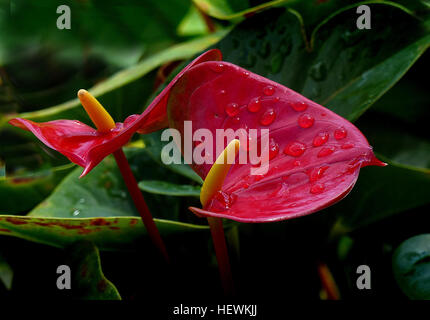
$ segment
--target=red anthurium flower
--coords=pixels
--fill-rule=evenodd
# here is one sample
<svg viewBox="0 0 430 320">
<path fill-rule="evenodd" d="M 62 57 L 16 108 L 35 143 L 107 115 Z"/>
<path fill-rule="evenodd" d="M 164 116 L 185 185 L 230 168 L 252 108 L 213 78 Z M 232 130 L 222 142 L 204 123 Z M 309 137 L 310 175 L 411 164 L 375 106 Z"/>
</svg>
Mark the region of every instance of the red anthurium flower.
<svg viewBox="0 0 430 320">
<path fill-rule="evenodd" d="M 217 129 L 269 129 L 270 142 L 269 149 L 269 171 L 262 175 L 250 175 L 251 164 L 233 164 L 225 179 L 221 190 L 206 203 L 203 208 L 190 208 L 195 213 L 202 216 L 226 218 L 242 222 L 264 222 L 284 220 L 309 214 L 322 209 L 340 200 L 348 194 L 357 180 L 360 168 L 369 165 L 386 165 L 376 159 L 368 142 L 361 132 L 351 123 L 333 112 L 286 87 L 230 63 L 213 61 L 202 63 L 191 68 L 183 75 L 173 87 L 168 99 L 168 114 L 170 127 L 179 130 L 184 138 L 184 121 L 192 121 L 192 131 L 203 128 L 209 129 L 215 138 Z M 193 168 L 204 180 L 212 164 L 193 164 Z M 217 155 L 214 141 L 212 153 Z M 257 130 L 260 139 L 261 130 Z"/>
<path fill-rule="evenodd" d="M 67 157 L 73 162 L 84 168 L 81 177 L 86 175 L 93 168 L 108 155 L 117 150 L 127 143 L 132 136 L 137 131 L 140 133 L 149 133 L 158 130 L 167 126 L 166 105 L 171 87 L 179 80 L 188 69 L 197 64 L 207 61 L 216 60 L 220 60 L 221 56 L 219 50 L 211 50 L 202 54 L 181 71 L 170 83 L 153 101 L 141 115 L 131 115 L 122 123 L 116 123 L 116 126 L 110 130 L 104 131 L 97 130 L 87 125 L 75 120 L 58 120 L 42 123 L 37 123 L 29 120 L 18 118 L 10 120 L 9 123 L 13 125 L 32 132 L 40 140 L 49 147 L 60 152 Z"/>
</svg>

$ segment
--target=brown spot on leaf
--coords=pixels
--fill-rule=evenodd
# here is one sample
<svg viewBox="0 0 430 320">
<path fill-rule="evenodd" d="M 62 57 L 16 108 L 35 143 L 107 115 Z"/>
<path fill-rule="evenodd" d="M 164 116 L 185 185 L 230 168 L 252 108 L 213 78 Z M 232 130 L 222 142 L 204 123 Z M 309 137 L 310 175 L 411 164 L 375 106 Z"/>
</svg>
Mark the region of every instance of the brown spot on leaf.
<svg viewBox="0 0 430 320">
<path fill-rule="evenodd" d="M 101 292 L 105 291 L 107 287 L 107 283 L 105 279 L 103 279 L 99 281 L 97 285 L 97 288 L 99 292 Z"/>
<path fill-rule="evenodd" d="M 6 218 L 6 221 L 16 225 L 21 225 L 26 224 L 29 222 L 16 218 L 15 218 L 10 217 Z"/>
<path fill-rule="evenodd" d="M 101 226 L 110 225 L 110 222 L 106 221 L 105 219 L 99 218 L 97 219 L 95 219 L 91 221 L 90 225 L 95 226 Z"/>
</svg>

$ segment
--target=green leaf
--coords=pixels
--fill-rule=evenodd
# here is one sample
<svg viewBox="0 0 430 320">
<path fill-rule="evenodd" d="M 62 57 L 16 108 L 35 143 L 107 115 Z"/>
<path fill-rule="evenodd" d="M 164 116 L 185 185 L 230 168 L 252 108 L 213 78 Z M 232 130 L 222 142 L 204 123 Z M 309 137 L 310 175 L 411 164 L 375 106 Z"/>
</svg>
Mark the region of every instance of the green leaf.
<svg viewBox="0 0 430 320">
<path fill-rule="evenodd" d="M 101 262 L 99 252 L 96 246 L 92 243 L 88 241 L 80 241 L 67 248 L 68 255 L 67 264 L 70 268 L 72 272 L 71 278 L 72 280 L 71 286 L 74 299 L 75 298 L 89 300 L 121 300 L 121 297 L 115 285 L 104 276 L 101 266 Z"/>
<path fill-rule="evenodd" d="M 29 213 L 30 216 L 47 217 L 77 218 L 123 216 L 139 216 L 123 180 L 113 156 L 109 156 L 85 177 L 79 180 L 82 168 L 78 167 L 72 172 L 59 184 L 54 193 Z M 152 180 L 161 179 L 173 183 L 180 183 L 182 178 L 167 171 L 151 159 L 144 148 L 125 148 L 124 150 L 137 180 Z M 146 194 L 145 199 L 154 217 L 176 220 L 178 215 L 179 205 L 179 199 L 174 197 L 164 197 L 152 194 Z"/>
<path fill-rule="evenodd" d="M 162 131 L 158 131 L 147 135 L 142 135 L 142 139 L 145 145 L 145 150 L 156 162 L 165 167 L 176 173 L 188 178 L 200 184 L 203 184 L 203 180 L 198 174 L 194 172 L 190 166 L 184 163 L 183 158 L 180 164 L 173 163 L 166 166 L 161 160 L 161 154 L 165 145 L 170 142 L 161 141 L 161 137 Z"/>
<path fill-rule="evenodd" d="M 116 73 L 107 79 L 101 82 L 89 90 L 95 97 L 99 98 L 109 112 L 115 107 L 104 101 L 105 95 L 112 94 L 117 90 L 128 84 L 138 80 L 156 68 L 170 61 L 186 59 L 205 49 L 216 42 L 225 35 L 225 31 L 221 31 L 201 38 L 173 46 L 149 57 L 134 66 L 127 68 Z M 20 117 L 40 122 L 58 119 L 75 119 L 88 122 L 88 117 L 80 106 L 79 100 L 77 98 L 58 105 L 40 110 L 11 116 L 11 115 L 0 118 L 0 126 L 4 125 L 10 118 Z M 115 112 L 111 114 L 115 117 Z M 116 119 L 119 121 L 124 119 Z"/>
<path fill-rule="evenodd" d="M 195 6 L 191 6 L 188 12 L 184 18 L 178 26 L 177 31 L 179 35 L 185 36 L 189 36 L 204 35 L 210 33 L 204 19 Z"/>
<path fill-rule="evenodd" d="M 358 30 L 356 26 L 356 12 L 352 8 L 340 13 L 322 26 L 316 34 L 314 47 L 311 52 L 302 36 L 303 30 L 302 25 L 297 15 L 283 9 L 272 10 L 256 15 L 237 25 L 231 33 L 216 45 L 223 53 L 226 61 L 232 62 L 280 83 L 329 108 L 340 115 L 350 120 L 356 119 L 399 80 L 430 44 L 430 36 L 428 27 L 402 10 L 387 3 L 383 5 L 371 5 L 372 15 L 372 30 Z"/>
<path fill-rule="evenodd" d="M 55 246 L 63 247 L 76 240 L 85 239 L 91 240 L 102 250 L 123 248 L 146 234 L 146 230 L 122 179 L 113 157 L 109 156 L 84 178 L 78 179 L 83 169 L 79 167 L 74 170 L 60 183 L 52 194 L 42 202 L 25 217 L 15 216 L 0 216 L 0 234 L 9 235 L 18 237 Z M 178 222 L 181 198 L 146 193 L 145 199 L 151 212 L 155 218 L 157 226 L 163 236 L 175 233 L 204 230 L 207 226 L 191 224 L 186 221 Z M 124 148 L 131 167 L 138 180 L 148 180 L 161 179 L 173 183 L 182 183 L 183 177 L 168 172 L 149 157 L 145 149 L 137 148 Z M 193 221 L 194 216 L 188 212 L 182 216 L 189 221 Z"/>
<path fill-rule="evenodd" d="M 148 0 L 144 2 L 132 0 L 121 4 L 114 0 L 106 0 L 102 2 L 79 2 L 67 0 L 61 3 L 70 7 L 71 17 L 71 28 L 67 30 L 61 30 L 55 27 L 60 14 L 56 13 L 59 2 L 52 0 L 39 1 L 29 3 L 22 0 L 16 0 L 12 2 L 2 1 L 0 13 L 0 36 L 3 40 L 3 57 L 13 59 L 13 51 L 28 43 L 28 45 L 40 42 L 47 44 L 51 47 L 62 49 L 61 54 L 66 55 L 80 54 L 83 56 L 89 53 L 103 56 L 113 62 L 121 64 L 131 55 L 131 61 L 136 60 L 143 50 L 151 53 L 159 48 L 165 47 L 180 40 L 175 31 L 177 26 L 189 8 L 189 3 L 185 1 L 166 0 L 162 1 Z M 140 49 L 136 56 L 132 54 L 133 50 Z"/>
<path fill-rule="evenodd" d="M 0 235 L 11 236 L 56 247 L 62 248 L 66 247 L 79 240 L 86 240 L 94 242 L 100 250 L 107 250 L 111 251 L 122 250 L 130 250 L 137 246 L 142 237 L 146 237 L 147 233 L 140 217 L 135 217 L 131 216 L 92 218 L 52 218 L 28 216 L 0 215 Z M 197 225 L 179 222 L 160 219 L 154 219 L 158 229 L 163 236 L 188 232 L 208 231 L 208 227 L 203 225 Z"/>
<path fill-rule="evenodd" d="M 72 163 L 64 166 L 38 172 L 22 175 L 4 178 L 0 178 L 0 214 L 10 214 L 23 213 L 33 208 L 50 194 L 55 187 L 75 166 Z"/>
<path fill-rule="evenodd" d="M 159 194 L 163 195 L 180 196 L 187 196 L 200 197 L 200 186 L 186 185 L 180 185 L 157 180 L 145 180 L 139 182 L 139 188 L 144 191 L 151 193 Z"/>
<path fill-rule="evenodd" d="M 430 234 L 422 234 L 410 238 L 403 242 L 396 250 L 393 256 L 393 272 L 396 280 L 399 286 L 406 295 L 411 299 L 426 300 L 430 300 Z"/>
<path fill-rule="evenodd" d="M 4 285 L 7 290 L 11 290 L 12 286 L 12 282 L 14 273 L 12 268 L 7 262 L 4 257 L 0 254 L 0 280 Z"/>
<path fill-rule="evenodd" d="M 192 0 L 196 6 L 197 6 L 204 12 L 208 15 L 221 20 L 234 20 L 257 12 L 266 9 L 273 7 L 279 6 L 294 1 L 288 0 L 280 0 L 268 1 L 258 5 L 258 6 L 251 7 L 248 0 Z"/>
<path fill-rule="evenodd" d="M 414 133 L 416 125 L 408 125 L 398 119 L 390 117 L 380 113 L 375 112 L 371 112 L 359 120 L 357 124 L 365 135 L 374 148 L 380 155 L 381 160 L 386 160 L 399 165 L 416 170 L 421 170 L 430 174 L 430 144 L 428 138 L 420 135 L 418 131 Z"/>
</svg>

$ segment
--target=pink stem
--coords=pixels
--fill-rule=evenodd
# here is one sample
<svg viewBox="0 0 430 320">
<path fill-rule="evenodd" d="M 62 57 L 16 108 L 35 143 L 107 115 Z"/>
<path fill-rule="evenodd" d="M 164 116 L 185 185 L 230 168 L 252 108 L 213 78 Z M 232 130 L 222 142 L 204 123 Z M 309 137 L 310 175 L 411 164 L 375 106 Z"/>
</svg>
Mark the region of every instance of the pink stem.
<svg viewBox="0 0 430 320">
<path fill-rule="evenodd" d="M 219 218 L 209 217 L 207 218 L 210 228 L 212 237 L 219 270 L 221 280 L 225 295 L 228 296 L 234 296 L 235 292 L 231 270 L 227 247 L 224 232 L 222 220 Z"/>
<path fill-rule="evenodd" d="M 162 255 L 167 262 L 169 262 L 169 259 L 166 248 L 158 230 L 150 212 L 142 194 L 139 188 L 136 180 L 133 174 L 126 157 L 122 149 L 119 149 L 113 153 L 113 154 L 124 180 L 129 192 L 147 230 L 149 236 L 154 244 L 159 250 Z"/>
</svg>

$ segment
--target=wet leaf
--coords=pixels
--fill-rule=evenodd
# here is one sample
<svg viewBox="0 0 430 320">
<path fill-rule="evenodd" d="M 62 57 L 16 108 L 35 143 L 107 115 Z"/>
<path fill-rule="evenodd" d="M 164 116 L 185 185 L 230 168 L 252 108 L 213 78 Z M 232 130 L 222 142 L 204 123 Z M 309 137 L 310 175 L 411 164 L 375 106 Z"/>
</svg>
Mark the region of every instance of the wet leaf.
<svg viewBox="0 0 430 320">
<path fill-rule="evenodd" d="M 428 32 L 428 26 L 396 7 L 380 4 L 371 6 L 373 28 L 369 31 L 356 29 L 356 13 L 354 9 L 344 11 L 333 17 L 322 26 L 315 35 L 315 42 L 312 51 L 303 39 L 301 23 L 296 15 L 284 9 L 270 10 L 254 16 L 241 23 L 225 38 L 216 45 L 223 53 L 225 61 L 229 61 L 282 84 L 327 107 L 349 120 L 355 120 L 400 79 L 411 66 L 430 45 L 430 36 Z"/>
<path fill-rule="evenodd" d="M 14 236 L 55 246 L 63 247 L 76 240 L 85 239 L 91 240 L 101 249 L 115 249 L 127 247 L 127 243 L 133 243 L 146 234 L 145 229 L 124 184 L 113 157 L 109 156 L 86 177 L 79 179 L 81 168 L 76 168 L 59 184 L 53 193 L 26 216 L 0 216 L 0 234 Z M 145 199 L 156 220 L 160 232 L 163 236 L 178 232 L 182 232 L 203 230 L 208 227 L 178 221 L 180 202 L 179 198 L 146 193 Z M 172 183 L 180 183 L 182 178 L 167 171 L 152 160 L 142 148 L 124 149 L 137 180 L 164 178 Z M 185 216 L 193 218 L 191 214 Z"/>
</svg>

